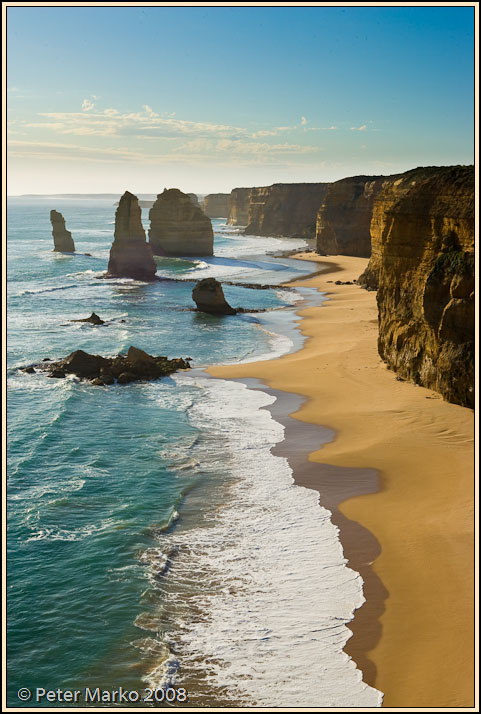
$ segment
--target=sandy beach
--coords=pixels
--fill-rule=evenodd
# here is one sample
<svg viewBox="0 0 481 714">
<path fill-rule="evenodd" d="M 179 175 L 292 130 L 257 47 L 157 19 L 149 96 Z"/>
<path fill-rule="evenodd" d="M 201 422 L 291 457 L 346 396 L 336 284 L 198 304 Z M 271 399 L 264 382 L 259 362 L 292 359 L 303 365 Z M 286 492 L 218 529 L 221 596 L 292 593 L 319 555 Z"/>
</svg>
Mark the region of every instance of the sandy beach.
<svg viewBox="0 0 481 714">
<path fill-rule="evenodd" d="M 302 333 L 308 337 L 302 350 L 273 361 L 208 369 L 213 376 L 233 379 L 258 378 L 271 388 L 304 397 L 301 407 L 293 400 L 285 439 L 276 452 L 288 455 L 298 483 L 320 490 L 322 503 L 333 511 L 333 520 L 339 527 L 346 558 L 363 575 L 366 602 L 350 625 L 354 634 L 345 648 L 363 671 L 365 681 L 384 692 L 384 707 L 468 707 L 474 705 L 473 504 L 474 478 L 473 411 L 443 401 L 439 394 L 397 379 L 380 360 L 377 350 L 377 318 L 376 295 L 355 285 L 335 285 L 335 280 L 352 281 L 360 275 L 367 263 L 367 259 L 339 256 L 324 258 L 311 253 L 296 258 L 321 261 L 326 270 L 296 284 L 316 288 L 328 295 L 323 305 L 299 310 Z M 326 440 L 325 428 L 333 430 L 331 441 L 316 449 L 314 426 L 304 440 L 303 429 L 294 425 L 302 422 L 317 426 L 318 444 Z"/>
</svg>

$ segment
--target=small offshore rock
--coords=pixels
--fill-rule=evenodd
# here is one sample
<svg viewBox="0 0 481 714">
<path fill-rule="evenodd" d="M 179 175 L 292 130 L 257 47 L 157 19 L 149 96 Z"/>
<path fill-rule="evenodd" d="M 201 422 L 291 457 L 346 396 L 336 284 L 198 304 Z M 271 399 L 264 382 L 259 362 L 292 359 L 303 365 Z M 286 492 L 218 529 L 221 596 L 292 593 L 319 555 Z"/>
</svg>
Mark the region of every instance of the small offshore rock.
<svg viewBox="0 0 481 714">
<path fill-rule="evenodd" d="M 59 369 L 55 369 L 50 372 L 49 377 L 54 378 L 65 378 L 66 376 L 65 372 L 63 370 Z"/>
<path fill-rule="evenodd" d="M 236 315 L 236 310 L 229 305 L 225 299 L 222 286 L 215 278 L 206 278 L 199 281 L 194 288 L 192 293 L 192 297 L 197 306 L 197 310 L 216 315 Z"/>
<path fill-rule="evenodd" d="M 84 322 L 89 323 L 95 325 L 101 325 L 105 324 L 105 321 L 100 318 L 96 313 L 92 312 L 90 316 L 87 318 L 72 320 L 70 321 L 73 322 Z"/>
<path fill-rule="evenodd" d="M 31 366 L 23 368 L 20 370 L 26 373 L 32 374 L 36 372 L 36 370 Z"/>
</svg>

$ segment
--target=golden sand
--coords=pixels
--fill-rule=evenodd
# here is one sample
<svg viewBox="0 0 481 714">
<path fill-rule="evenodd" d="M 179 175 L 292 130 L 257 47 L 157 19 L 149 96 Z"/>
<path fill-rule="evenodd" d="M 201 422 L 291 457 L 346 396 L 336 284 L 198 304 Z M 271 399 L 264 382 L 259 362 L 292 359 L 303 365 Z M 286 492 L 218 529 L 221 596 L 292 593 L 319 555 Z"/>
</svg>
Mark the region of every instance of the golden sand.
<svg viewBox="0 0 481 714">
<path fill-rule="evenodd" d="M 334 285 L 334 280 L 355 280 L 365 268 L 366 259 L 340 256 L 325 258 L 309 254 L 298 256 L 328 264 L 330 271 L 296 283 L 326 292 L 329 299 L 321 306 L 300 310 L 302 333 L 308 337 L 302 350 L 272 361 L 208 369 L 211 374 L 220 378 L 257 377 L 272 387 L 309 397 L 294 418 L 334 428 L 336 439 L 310 455 L 312 461 L 339 466 L 379 469 L 382 487 L 378 493 L 354 497 L 342 502 L 341 513 L 370 530 L 382 548 L 372 567 L 388 592 L 380 619 L 382 628 L 374 639 L 366 636 L 364 645 L 372 665 L 366 680 L 384 692 L 384 707 L 468 707 L 474 704 L 473 492 L 474 484 L 473 411 L 444 401 L 437 393 L 396 379 L 379 358 L 377 351 L 377 318 L 376 295 L 355 285 Z M 363 628 L 353 627 L 357 647 L 362 650 Z"/>
</svg>

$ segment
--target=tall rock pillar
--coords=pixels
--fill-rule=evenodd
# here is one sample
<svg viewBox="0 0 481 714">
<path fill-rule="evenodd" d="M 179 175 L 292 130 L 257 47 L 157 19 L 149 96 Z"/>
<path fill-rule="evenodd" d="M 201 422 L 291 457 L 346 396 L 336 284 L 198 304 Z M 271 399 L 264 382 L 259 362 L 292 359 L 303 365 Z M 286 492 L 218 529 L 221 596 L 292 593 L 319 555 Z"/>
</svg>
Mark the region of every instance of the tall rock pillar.
<svg viewBox="0 0 481 714">
<path fill-rule="evenodd" d="M 50 219 L 52 226 L 52 234 L 54 242 L 54 252 L 67 252 L 71 253 L 75 252 L 75 247 L 71 232 L 66 229 L 64 216 L 55 210 L 50 210 Z"/>
<path fill-rule="evenodd" d="M 136 196 L 126 191 L 121 198 L 115 216 L 115 224 L 114 241 L 111 249 L 107 276 L 112 277 L 125 277 L 147 281 L 154 280 L 157 267 L 151 247 L 146 241 L 145 233 L 141 220 L 141 209 Z"/>
</svg>

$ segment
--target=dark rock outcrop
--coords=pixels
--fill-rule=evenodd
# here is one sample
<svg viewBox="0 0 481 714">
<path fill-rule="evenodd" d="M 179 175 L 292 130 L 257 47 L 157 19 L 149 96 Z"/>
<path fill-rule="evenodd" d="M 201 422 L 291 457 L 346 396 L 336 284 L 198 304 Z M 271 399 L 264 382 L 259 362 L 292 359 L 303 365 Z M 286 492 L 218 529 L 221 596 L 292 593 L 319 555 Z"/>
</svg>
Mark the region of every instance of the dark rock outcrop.
<svg viewBox="0 0 481 714">
<path fill-rule="evenodd" d="M 157 199 L 150 211 L 149 215 L 151 223 L 149 234 L 150 245 L 154 254 L 161 256 L 206 256 L 213 255 L 213 233 L 211 221 L 198 206 L 194 205 L 189 196 L 176 189 L 165 189 L 163 193 L 158 195 Z"/>
<path fill-rule="evenodd" d="M 154 280 L 157 267 L 151 247 L 146 241 L 145 233 L 141 220 L 141 210 L 139 206 L 137 197 L 126 191 L 121 198 L 115 216 L 115 224 L 114 241 L 112 245 L 108 267 L 107 277 L 124 277 L 147 281 Z"/>
<path fill-rule="evenodd" d="M 418 168 L 385 182 L 375 201 L 371 226 L 372 242 L 372 256 L 366 271 L 359 279 L 360 284 L 378 288 L 379 328 L 378 349 L 382 358 L 399 376 L 441 393 L 446 400 L 468 407 L 474 407 L 474 167 L 456 166 Z"/>
<path fill-rule="evenodd" d="M 245 234 L 308 238 L 315 238 L 317 213 L 325 197 L 329 183 L 297 183 L 295 184 L 276 184 L 266 187 L 251 188 L 248 216 L 248 224 L 245 230 Z"/>
<path fill-rule="evenodd" d="M 249 220 L 250 188 L 236 188 L 231 191 L 229 202 L 228 218 L 227 223 L 233 226 L 247 226 Z"/>
<path fill-rule="evenodd" d="M 343 179 L 330 184 L 323 202 L 317 214 L 316 235 L 316 251 L 322 255 L 345 255 L 361 257 L 371 257 L 371 236 L 370 229 L 373 210 L 374 200 L 386 177 L 366 176 L 357 176 Z"/>
<path fill-rule="evenodd" d="M 203 210 L 206 216 L 210 218 L 228 218 L 229 208 L 230 194 L 217 193 L 215 194 L 209 194 L 204 197 L 203 206 Z"/>
<path fill-rule="evenodd" d="M 66 229 L 64 216 L 55 210 L 50 210 L 50 219 L 52 226 L 52 233 L 54 244 L 54 252 L 66 252 L 71 253 L 75 252 L 75 247 L 71 232 Z"/>
<path fill-rule="evenodd" d="M 101 325 L 105 324 L 105 321 L 100 318 L 96 313 L 92 312 L 92 314 L 87 318 L 72 320 L 70 321 L 75 322 L 82 322 L 89 323 L 95 325 Z"/>
<path fill-rule="evenodd" d="M 47 368 L 57 370 L 62 370 L 66 373 L 71 373 L 83 378 L 92 378 L 98 375 L 102 369 L 108 365 L 108 359 L 98 355 L 93 355 L 82 350 L 76 350 L 69 355 L 64 359 L 58 362 L 52 362 Z"/>
<path fill-rule="evenodd" d="M 206 278 L 199 281 L 194 288 L 192 293 L 192 297 L 197 306 L 197 310 L 216 315 L 234 315 L 237 311 L 229 305 L 225 299 L 222 286 L 215 278 Z"/>
<path fill-rule="evenodd" d="M 65 378 L 67 374 L 73 374 L 82 379 L 88 380 L 95 385 L 111 385 L 116 381 L 120 384 L 126 384 L 133 381 L 144 381 L 157 379 L 171 374 L 179 369 L 186 369 L 190 368 L 189 360 L 180 358 L 170 359 L 164 356 L 152 356 L 140 349 L 130 346 L 127 355 L 119 355 L 113 358 L 107 358 L 97 355 L 93 355 L 81 350 L 76 350 L 62 360 L 56 362 L 42 363 L 22 370 L 28 372 L 35 367 L 43 371 L 47 371 L 50 377 L 57 378 Z"/>
</svg>

